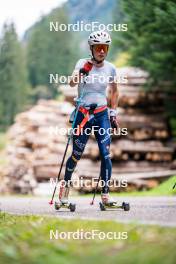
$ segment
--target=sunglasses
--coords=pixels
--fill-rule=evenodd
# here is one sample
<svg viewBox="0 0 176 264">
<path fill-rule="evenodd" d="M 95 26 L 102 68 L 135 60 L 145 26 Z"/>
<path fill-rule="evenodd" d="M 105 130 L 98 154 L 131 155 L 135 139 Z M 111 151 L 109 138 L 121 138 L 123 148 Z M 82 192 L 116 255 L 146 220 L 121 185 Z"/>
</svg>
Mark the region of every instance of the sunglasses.
<svg viewBox="0 0 176 264">
<path fill-rule="evenodd" d="M 102 49 L 105 53 L 108 51 L 108 45 L 102 44 L 96 44 L 95 47 L 95 51 L 97 52 L 101 52 Z"/>
</svg>

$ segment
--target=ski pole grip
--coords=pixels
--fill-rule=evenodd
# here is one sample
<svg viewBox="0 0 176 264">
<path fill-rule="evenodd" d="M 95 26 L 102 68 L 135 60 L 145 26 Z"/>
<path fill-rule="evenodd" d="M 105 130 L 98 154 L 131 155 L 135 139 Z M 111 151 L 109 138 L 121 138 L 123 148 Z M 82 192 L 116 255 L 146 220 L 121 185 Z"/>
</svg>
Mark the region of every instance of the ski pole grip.
<svg viewBox="0 0 176 264">
<path fill-rule="evenodd" d="M 84 65 L 80 70 L 79 72 L 81 73 L 79 74 L 88 75 L 91 70 L 93 66 L 93 63 L 91 61 L 87 61 Z"/>
</svg>

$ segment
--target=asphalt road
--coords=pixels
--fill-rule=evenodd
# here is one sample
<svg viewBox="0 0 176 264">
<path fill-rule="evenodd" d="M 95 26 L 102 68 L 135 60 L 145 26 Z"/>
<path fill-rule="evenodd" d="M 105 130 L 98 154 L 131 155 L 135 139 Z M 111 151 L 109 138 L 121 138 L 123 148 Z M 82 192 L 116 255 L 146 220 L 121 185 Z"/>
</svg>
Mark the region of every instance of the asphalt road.
<svg viewBox="0 0 176 264">
<path fill-rule="evenodd" d="M 15 214 L 36 215 L 48 215 L 60 218 L 75 219 L 79 218 L 84 219 L 110 220 L 114 220 L 120 222 L 127 223 L 154 224 L 165 226 L 176 226 L 176 197 L 125 197 L 125 198 L 116 196 L 119 203 L 124 201 L 130 203 L 131 210 L 126 212 L 121 209 L 109 209 L 106 211 L 100 211 L 99 207 L 99 203 L 100 199 L 96 197 L 95 203 L 92 207 L 90 204 L 91 198 L 89 197 L 73 197 L 70 201 L 76 203 L 76 212 L 71 212 L 67 209 L 63 208 L 58 211 L 55 211 L 54 207 L 48 204 L 49 199 L 45 197 L 12 197 L 0 197 L 0 210 L 6 212 Z"/>
</svg>

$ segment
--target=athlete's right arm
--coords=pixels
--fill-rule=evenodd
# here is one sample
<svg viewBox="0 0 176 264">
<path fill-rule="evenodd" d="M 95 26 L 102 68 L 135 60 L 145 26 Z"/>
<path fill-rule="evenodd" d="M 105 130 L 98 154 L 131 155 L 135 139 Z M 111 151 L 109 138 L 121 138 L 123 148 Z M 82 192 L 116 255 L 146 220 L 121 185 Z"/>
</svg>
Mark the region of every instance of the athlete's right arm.
<svg viewBox="0 0 176 264">
<path fill-rule="evenodd" d="M 91 70 L 93 66 L 93 65 L 92 61 L 88 60 L 90 61 L 84 60 L 79 60 L 76 65 L 74 71 L 73 71 L 71 79 L 69 83 L 70 86 L 73 87 L 79 83 L 79 82 L 83 80 L 80 79 L 84 76 L 87 76 Z"/>
</svg>

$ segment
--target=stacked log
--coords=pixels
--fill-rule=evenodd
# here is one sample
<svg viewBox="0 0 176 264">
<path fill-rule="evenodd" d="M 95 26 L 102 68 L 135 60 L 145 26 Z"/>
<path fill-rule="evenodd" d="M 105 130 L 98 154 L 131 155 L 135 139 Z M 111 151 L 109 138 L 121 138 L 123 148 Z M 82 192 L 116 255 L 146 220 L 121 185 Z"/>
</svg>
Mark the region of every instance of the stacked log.
<svg viewBox="0 0 176 264">
<path fill-rule="evenodd" d="M 163 95 L 158 93 L 144 91 L 141 86 L 146 82 L 148 75 L 144 72 L 135 68 L 118 69 L 120 74 L 126 74 L 128 82 L 120 84 L 120 107 L 118 107 L 120 128 L 127 127 L 128 135 L 113 135 L 111 147 L 110 151 L 113 164 L 112 181 L 115 184 L 110 187 L 110 191 L 115 191 L 141 189 L 148 189 L 154 187 L 164 178 L 174 175 L 175 171 L 172 167 L 174 148 L 169 142 L 170 136 L 166 117 L 164 116 Z M 60 133 L 60 128 L 69 128 L 68 118 L 74 107 L 74 98 L 76 95 L 76 89 L 66 86 L 59 87 L 65 97 L 65 102 L 59 102 L 52 100 L 41 100 L 28 111 L 17 115 L 14 124 L 9 131 L 9 135 L 10 143 L 7 148 L 7 154 L 9 162 L 6 173 L 10 190 L 23 193 L 29 193 L 33 191 L 38 183 L 48 181 L 52 178 L 56 178 L 60 167 L 67 140 L 67 135 Z M 75 187 L 76 190 L 83 192 L 90 192 L 95 188 L 97 180 L 99 176 L 100 160 L 99 151 L 94 136 L 91 136 L 84 152 L 83 157 L 78 163 L 77 167 L 72 178 L 83 182 L 83 185 Z M 120 184 L 122 180 L 127 180 L 128 184 L 127 188 L 123 188 Z M 65 164 L 60 177 L 63 178 L 65 168 Z M 71 146 L 69 146 L 67 157 L 71 152 Z"/>
<path fill-rule="evenodd" d="M 128 81 L 119 83 L 120 98 L 118 110 L 119 114 L 119 122 L 121 128 L 127 128 L 128 133 L 126 136 L 120 135 L 112 135 L 111 156 L 113 163 L 113 168 L 112 179 L 117 181 L 121 178 L 128 178 L 128 188 L 125 190 L 130 190 L 134 188 L 150 188 L 155 186 L 165 177 L 169 177 L 170 175 L 174 175 L 175 171 L 169 169 L 173 168 L 172 162 L 174 154 L 174 147 L 169 143 L 171 137 L 168 125 L 168 121 L 164 112 L 164 102 L 165 94 L 157 91 L 148 91 L 143 88 L 143 85 L 147 83 L 148 73 L 136 68 L 126 67 L 117 70 L 121 80 L 125 79 Z M 96 165 L 99 157 L 99 152 L 95 140 L 91 139 L 84 157 L 87 159 L 91 159 Z M 97 178 L 100 164 L 97 170 L 93 169 L 95 165 L 89 166 L 89 170 L 85 177 L 85 167 L 83 161 L 80 164 L 79 170 L 80 176 L 86 181 L 90 181 L 91 178 Z M 65 96 L 65 100 L 73 103 L 76 96 L 77 89 L 64 85 L 63 84 L 60 88 Z M 92 191 L 94 186 L 87 188 L 82 188 L 81 191 Z M 115 189 L 110 188 L 112 192 Z M 157 176 L 161 174 L 161 178 Z"/>
<path fill-rule="evenodd" d="M 9 162 L 5 174 L 8 179 L 8 186 L 11 191 L 23 193 L 31 193 L 39 181 L 45 179 L 49 180 L 50 177 L 56 177 L 61 159 L 64 149 L 66 140 L 66 136 L 58 135 L 56 128 L 64 127 L 68 127 L 68 112 L 70 113 L 73 108 L 69 103 L 60 103 L 50 100 L 51 101 L 40 100 L 37 105 L 33 107 L 28 111 L 17 115 L 15 121 L 14 125 L 12 125 L 8 133 L 10 143 L 7 147 L 6 151 Z"/>
</svg>

